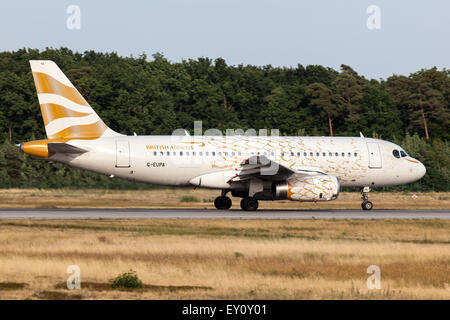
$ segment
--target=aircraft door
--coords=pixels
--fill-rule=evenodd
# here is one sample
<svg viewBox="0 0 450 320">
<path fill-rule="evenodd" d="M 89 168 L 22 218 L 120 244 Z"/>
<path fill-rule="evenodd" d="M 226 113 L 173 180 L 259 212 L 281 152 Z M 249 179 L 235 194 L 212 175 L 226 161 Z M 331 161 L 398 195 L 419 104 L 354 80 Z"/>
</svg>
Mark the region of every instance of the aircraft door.
<svg viewBox="0 0 450 320">
<path fill-rule="evenodd" d="M 381 168 L 382 166 L 382 162 L 380 150 L 379 145 L 378 143 L 371 142 L 367 144 L 369 159 L 369 168 Z"/>
<path fill-rule="evenodd" d="M 129 142 L 127 141 L 122 141 L 118 140 L 117 142 L 116 140 L 116 167 L 121 168 L 126 168 L 130 167 L 130 153 Z"/>
</svg>

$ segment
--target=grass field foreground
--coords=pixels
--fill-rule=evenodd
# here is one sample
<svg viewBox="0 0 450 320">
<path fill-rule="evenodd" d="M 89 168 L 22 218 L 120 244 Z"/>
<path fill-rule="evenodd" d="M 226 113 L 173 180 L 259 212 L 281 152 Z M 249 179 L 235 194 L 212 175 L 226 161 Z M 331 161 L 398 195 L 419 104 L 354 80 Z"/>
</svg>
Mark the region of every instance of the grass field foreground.
<svg viewBox="0 0 450 320">
<path fill-rule="evenodd" d="M 98 299 L 109 298 L 136 299 L 325 299 L 450 299 L 450 221 L 429 220 L 188 220 L 90 220 L 76 221 L 0 220 L 0 299 Z M 140 289 L 126 291 L 110 288 L 109 280 L 130 269 L 135 270 L 145 285 Z M 67 290 L 65 284 L 69 276 L 66 272 L 68 265 L 78 265 L 81 270 L 81 290 Z M 381 289 L 369 290 L 366 285 L 367 267 L 377 265 L 381 270 Z"/>
</svg>

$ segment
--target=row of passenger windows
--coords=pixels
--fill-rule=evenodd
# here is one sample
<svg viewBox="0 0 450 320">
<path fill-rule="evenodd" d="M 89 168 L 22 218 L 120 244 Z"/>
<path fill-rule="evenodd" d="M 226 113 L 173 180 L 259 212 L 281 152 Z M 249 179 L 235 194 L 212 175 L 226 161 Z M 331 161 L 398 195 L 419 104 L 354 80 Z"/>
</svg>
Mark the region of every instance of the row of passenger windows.
<svg viewBox="0 0 450 320">
<path fill-rule="evenodd" d="M 177 151 L 179 152 L 173 151 L 174 152 L 166 151 L 167 152 L 160 151 L 159 154 L 161 156 L 184 156 L 182 155 L 189 156 L 225 156 L 225 157 L 229 155 L 233 156 L 237 156 L 241 157 L 243 153 L 239 152 L 217 152 L 213 151 L 211 152 L 207 151 L 203 152 L 201 151 L 197 152 L 193 151 L 192 152 L 186 151 Z M 352 157 L 352 153 L 350 152 L 346 153 L 344 152 L 338 153 L 340 152 L 327 152 L 329 153 L 324 152 L 320 153 L 321 152 L 303 152 L 304 157 L 315 157 L 313 156 L 321 157 L 319 156 L 327 157 L 325 156 L 331 157 L 335 156 L 336 157 Z M 286 153 L 282 152 L 281 155 L 283 157 L 287 155 L 300 157 L 302 154 L 301 152 L 294 152 Z M 251 152 L 250 155 L 252 156 L 257 155 L 261 155 L 268 156 L 269 154 L 268 152 Z M 158 157 L 158 152 L 154 150 L 153 155 Z M 270 156 L 275 156 L 275 152 L 271 152 Z M 355 158 L 359 154 L 355 152 L 353 155 Z"/>
</svg>

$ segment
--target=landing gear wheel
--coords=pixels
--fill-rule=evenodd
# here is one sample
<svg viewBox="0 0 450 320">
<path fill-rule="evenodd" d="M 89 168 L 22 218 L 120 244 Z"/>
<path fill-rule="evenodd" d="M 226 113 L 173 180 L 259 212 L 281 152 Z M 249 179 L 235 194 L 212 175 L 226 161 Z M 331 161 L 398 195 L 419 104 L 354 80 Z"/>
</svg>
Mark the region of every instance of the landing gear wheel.
<svg viewBox="0 0 450 320">
<path fill-rule="evenodd" d="M 242 209 L 246 211 L 256 211 L 258 207 L 258 202 L 255 198 L 249 197 L 242 199 L 240 204 Z"/>
<path fill-rule="evenodd" d="M 363 201 L 361 205 L 362 209 L 365 210 L 370 210 L 373 208 L 373 204 L 368 199 L 368 195 L 370 191 L 370 187 L 365 187 L 361 188 L 361 198 Z"/>
<path fill-rule="evenodd" d="M 363 210 L 370 210 L 374 207 L 373 206 L 372 202 L 368 201 L 366 201 L 361 204 L 363 205 L 361 205 Z"/>
<path fill-rule="evenodd" d="M 230 198 L 225 196 L 220 196 L 215 199 L 214 204 L 217 210 L 227 210 L 231 208 L 232 202 Z"/>
</svg>

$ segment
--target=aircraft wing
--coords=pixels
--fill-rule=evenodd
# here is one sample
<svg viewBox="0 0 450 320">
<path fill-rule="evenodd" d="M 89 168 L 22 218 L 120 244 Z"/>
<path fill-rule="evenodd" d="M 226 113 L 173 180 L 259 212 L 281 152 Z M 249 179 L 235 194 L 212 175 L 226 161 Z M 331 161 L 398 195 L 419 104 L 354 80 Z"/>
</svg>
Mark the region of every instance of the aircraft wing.
<svg viewBox="0 0 450 320">
<path fill-rule="evenodd" d="M 313 168 L 297 168 L 295 169 L 287 167 L 275 161 L 271 160 L 264 156 L 252 156 L 240 164 L 240 168 L 236 169 L 235 176 L 231 178 L 229 182 L 233 182 L 246 180 L 254 178 L 265 180 L 280 180 L 285 179 L 293 175 L 298 176 L 323 175 L 325 173 L 319 169 Z"/>
</svg>

